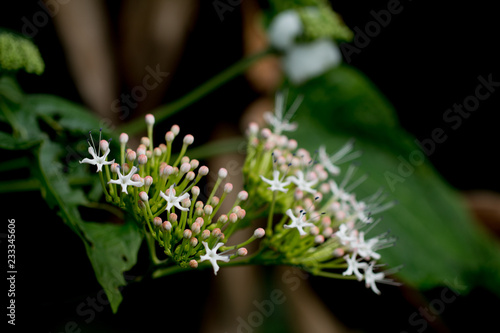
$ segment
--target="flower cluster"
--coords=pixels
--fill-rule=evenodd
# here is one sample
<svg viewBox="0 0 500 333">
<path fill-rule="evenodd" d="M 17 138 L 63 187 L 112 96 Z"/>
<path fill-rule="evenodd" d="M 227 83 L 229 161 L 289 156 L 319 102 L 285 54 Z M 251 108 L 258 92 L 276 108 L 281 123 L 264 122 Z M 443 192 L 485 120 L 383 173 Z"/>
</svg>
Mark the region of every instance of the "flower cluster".
<svg viewBox="0 0 500 333">
<path fill-rule="evenodd" d="M 398 284 L 385 277 L 389 272 L 376 272 L 378 266 L 376 262 L 382 257 L 378 251 L 393 244 L 395 240 L 386 233 L 370 238 L 366 237 L 372 227 L 380 221 L 375 215 L 391 207 L 395 202 L 387 202 L 381 190 L 365 200 L 359 200 L 352 191 L 367 178 L 365 177 L 355 178 L 356 167 L 352 165 L 348 167 L 342 179 L 339 164 L 348 162 L 360 156 L 359 152 L 355 151 L 353 141 L 348 142 L 335 154 L 329 155 L 324 146 L 313 156 L 306 150 L 298 147 L 297 141 L 288 138 L 283 132 L 296 130 L 297 124 L 290 122 L 291 115 L 298 107 L 297 99 L 285 113 L 285 98 L 278 93 L 276 100 L 276 114 L 266 114 L 266 120 L 271 128 L 261 128 L 253 122 L 248 128 L 249 146 L 247 159 L 244 168 L 248 189 L 256 207 L 269 206 L 269 212 L 266 231 L 266 242 L 267 250 L 279 254 L 278 261 L 282 264 L 299 266 L 316 275 L 363 280 L 376 294 L 380 293 L 375 283 Z"/>
<path fill-rule="evenodd" d="M 96 165 L 107 201 L 115 204 L 128 211 L 145 230 L 155 263 L 162 263 L 155 257 L 155 242 L 162 247 L 167 257 L 166 262 L 172 261 L 182 267 L 196 268 L 200 262 L 209 261 L 216 275 L 219 268 L 217 261 L 227 262 L 231 259 L 248 254 L 245 246 L 256 239 L 264 236 L 264 231 L 259 229 L 245 242 L 231 246 L 223 246 L 247 214 L 240 204 L 248 199 L 248 193 L 244 191 L 239 192 L 236 200 L 228 212 L 219 212 L 227 196 L 233 189 L 232 183 L 222 183 L 227 176 L 227 169 L 221 168 L 218 172 L 218 177 L 215 185 L 208 197 L 201 193 L 197 183 L 210 172 L 207 166 L 199 166 L 199 161 L 185 156 L 187 149 L 195 140 L 191 134 L 184 136 L 181 151 L 175 158 L 172 152 L 172 146 L 181 129 L 175 124 L 165 135 L 165 142 L 154 148 L 153 135 L 154 116 L 148 113 L 146 120 L 149 136 L 141 138 L 141 142 L 135 151 L 127 147 L 129 136 L 123 132 L 120 136 L 120 164 L 108 158 L 110 151 L 109 142 L 100 138 L 97 148 L 91 133 L 88 151 L 92 158 L 86 158 L 79 162 Z M 220 197 L 216 195 L 219 190 L 223 192 Z"/>
</svg>

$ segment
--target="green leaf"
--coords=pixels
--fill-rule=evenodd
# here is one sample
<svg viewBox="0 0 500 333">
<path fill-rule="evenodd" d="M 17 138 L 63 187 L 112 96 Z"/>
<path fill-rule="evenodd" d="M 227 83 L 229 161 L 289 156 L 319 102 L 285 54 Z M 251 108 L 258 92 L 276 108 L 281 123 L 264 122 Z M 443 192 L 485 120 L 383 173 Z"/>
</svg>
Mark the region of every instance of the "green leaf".
<svg viewBox="0 0 500 333">
<path fill-rule="evenodd" d="M 382 213 L 383 219 L 370 234 L 374 235 L 389 230 L 399 239 L 395 246 L 381 251 L 382 259 L 391 266 L 405 265 L 399 274 L 404 281 L 421 288 L 428 288 L 438 285 L 448 284 L 465 285 L 467 290 L 483 283 L 500 293 L 500 272 L 499 246 L 476 226 L 457 193 L 443 180 L 424 157 L 424 153 L 416 144 L 413 137 L 400 128 L 393 108 L 369 80 L 356 70 L 346 66 L 341 66 L 299 87 L 290 87 L 291 101 L 298 94 L 304 95 L 304 100 L 297 115 L 299 130 L 291 136 L 298 140 L 299 145 L 314 151 L 321 145 L 325 145 L 329 153 L 333 153 L 351 138 L 356 138 L 356 148 L 363 151 L 357 175 L 368 174 L 368 179 L 354 191 L 358 198 L 364 198 L 383 187 L 390 198 L 399 200 L 398 205 Z"/>
<path fill-rule="evenodd" d="M 12 135 L 0 131 L 0 149 L 15 150 L 21 150 L 28 149 L 36 145 L 40 144 L 42 140 L 40 139 L 37 140 L 31 139 L 14 138 Z"/>
<path fill-rule="evenodd" d="M 121 225 L 105 223 L 86 222 L 81 217 L 78 207 L 88 203 L 86 196 L 81 188 L 74 188 L 69 185 L 68 174 L 78 175 L 81 169 L 69 169 L 68 173 L 64 172 L 61 162 L 65 151 L 59 144 L 46 140 L 40 147 L 38 151 L 38 164 L 34 169 L 42 186 L 42 192 L 49 205 L 54 208 L 65 222 L 83 241 L 88 255 L 95 272 L 97 279 L 104 289 L 114 313 L 122 300 L 120 290 L 126 283 L 123 273 L 131 269 L 136 263 L 137 255 L 143 236 L 139 228 L 135 226 L 134 222 L 127 220 Z"/>
</svg>

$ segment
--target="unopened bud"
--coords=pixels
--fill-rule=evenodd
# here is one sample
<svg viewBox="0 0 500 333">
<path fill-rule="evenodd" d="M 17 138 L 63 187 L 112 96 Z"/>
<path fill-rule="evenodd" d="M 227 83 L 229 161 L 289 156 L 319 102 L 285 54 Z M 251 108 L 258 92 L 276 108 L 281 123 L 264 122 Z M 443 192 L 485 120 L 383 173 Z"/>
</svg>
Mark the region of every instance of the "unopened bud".
<svg viewBox="0 0 500 333">
<path fill-rule="evenodd" d="M 224 192 L 227 193 L 231 193 L 233 189 L 233 185 L 230 183 L 226 183 L 224 187 Z"/>
<path fill-rule="evenodd" d="M 187 145 L 191 145 L 194 141 L 194 137 L 191 135 L 189 134 L 185 136 L 183 140 L 183 143 Z"/>
<path fill-rule="evenodd" d="M 218 205 L 220 201 L 219 197 L 215 196 L 214 195 L 210 201 L 210 205 L 213 207 L 214 207 Z"/>
<path fill-rule="evenodd" d="M 183 163 L 180 168 L 180 172 L 184 174 L 190 171 L 191 167 L 192 166 L 188 163 Z"/>
<path fill-rule="evenodd" d="M 148 126 L 153 126 L 155 122 L 155 118 L 153 114 L 147 114 L 145 117 L 145 121 Z"/>
<path fill-rule="evenodd" d="M 236 214 L 235 213 L 231 213 L 229 216 L 229 220 L 232 224 L 233 223 L 237 222 L 238 218 Z"/>
<path fill-rule="evenodd" d="M 190 158 L 187 156 L 183 156 L 181 159 L 180 163 L 182 164 L 184 163 L 188 163 L 190 162 Z"/>
<path fill-rule="evenodd" d="M 162 223 L 162 226 L 163 230 L 167 231 L 171 231 L 172 227 L 172 224 L 168 221 L 166 221 Z"/>
<path fill-rule="evenodd" d="M 210 231 L 206 229 L 204 230 L 203 230 L 201 238 L 204 240 L 205 240 L 210 237 Z"/>
<path fill-rule="evenodd" d="M 199 161 L 195 159 L 194 159 L 190 161 L 191 166 L 191 170 L 192 170 L 196 169 L 199 165 Z"/>
<path fill-rule="evenodd" d="M 137 155 L 141 155 L 146 154 L 147 147 L 145 145 L 141 144 L 140 144 L 136 150 L 137 151 Z"/>
<path fill-rule="evenodd" d="M 150 143 L 150 139 L 147 137 L 142 137 L 140 141 L 140 143 L 146 146 L 147 147 L 149 147 Z"/>
<path fill-rule="evenodd" d="M 325 237 L 322 235 L 318 235 L 314 238 L 314 242 L 317 244 L 321 244 L 325 241 Z"/>
<path fill-rule="evenodd" d="M 287 148 L 292 151 L 296 149 L 297 149 L 298 144 L 296 140 L 292 139 L 291 138 L 288 142 Z"/>
<path fill-rule="evenodd" d="M 238 219 L 242 220 L 246 215 L 246 211 L 243 209 L 240 210 L 236 213 L 238 218 Z"/>
<path fill-rule="evenodd" d="M 104 153 L 109 149 L 109 142 L 105 140 L 101 140 L 99 144 L 100 146 L 101 151 Z"/>
<path fill-rule="evenodd" d="M 268 139 L 272 134 L 271 130 L 267 128 L 263 128 L 261 131 L 261 135 L 264 139 Z"/>
<path fill-rule="evenodd" d="M 139 194 L 140 199 L 145 202 L 147 202 L 149 199 L 148 194 L 146 192 L 142 191 Z"/>
<path fill-rule="evenodd" d="M 121 133 L 119 137 L 119 142 L 122 144 L 126 144 L 128 142 L 129 138 L 128 134 L 124 133 Z"/>
<path fill-rule="evenodd" d="M 171 143 L 174 140 L 175 136 L 173 132 L 169 131 L 167 132 L 166 132 L 165 136 L 165 140 L 167 143 Z"/>
<path fill-rule="evenodd" d="M 173 126 L 172 124 L 171 131 L 176 137 L 178 135 L 180 131 L 180 127 L 178 125 L 174 124 Z"/>
<path fill-rule="evenodd" d="M 195 221 L 196 224 L 197 222 L 200 226 L 201 228 L 204 224 L 204 219 L 201 217 L 197 217 Z"/>
<path fill-rule="evenodd" d="M 319 234 L 319 228 L 316 226 L 312 226 L 310 229 L 309 234 L 310 232 L 310 234 L 315 236 Z"/>
<path fill-rule="evenodd" d="M 336 248 L 333 252 L 333 253 L 336 257 L 340 257 L 344 256 L 345 252 L 344 249 L 340 248 Z"/>
<path fill-rule="evenodd" d="M 195 176 L 196 176 L 194 172 L 192 171 L 190 171 L 186 174 L 185 179 L 189 181 L 190 181 L 194 180 Z"/>
<path fill-rule="evenodd" d="M 151 176 L 148 176 L 144 177 L 144 185 L 147 186 L 151 186 L 153 183 L 153 178 Z"/>
<path fill-rule="evenodd" d="M 181 204 L 183 208 L 189 208 L 191 205 L 191 200 L 189 198 L 185 198 L 185 199 L 181 201 Z"/>
<path fill-rule="evenodd" d="M 323 234 L 324 237 L 331 237 L 331 236 L 333 233 L 333 229 L 330 227 L 328 227 L 324 229 L 322 234 Z"/>
<path fill-rule="evenodd" d="M 255 238 L 261 238 L 265 236 L 265 230 L 263 228 L 259 228 L 255 230 L 253 235 L 254 235 Z"/>
<path fill-rule="evenodd" d="M 196 222 L 194 222 L 191 227 L 191 228 L 193 235 L 195 235 L 199 234 L 201 230 L 201 226 L 200 223 Z"/>
<path fill-rule="evenodd" d="M 142 179 L 139 174 L 134 174 L 131 178 L 131 180 L 137 182 L 141 182 L 142 180 Z"/>
<path fill-rule="evenodd" d="M 210 205 L 206 205 L 204 208 L 204 212 L 205 214 L 210 216 L 213 212 L 213 207 Z"/>
<path fill-rule="evenodd" d="M 224 168 L 220 168 L 218 172 L 218 177 L 221 179 L 225 179 L 227 177 L 228 173 L 226 169 Z"/>
<path fill-rule="evenodd" d="M 160 157 L 162 155 L 162 151 L 159 147 L 155 147 L 157 148 L 154 148 L 153 153 L 155 157 Z"/>
<path fill-rule="evenodd" d="M 224 214 L 219 217 L 217 222 L 223 224 L 227 223 L 228 219 L 227 215 Z"/>
<path fill-rule="evenodd" d="M 244 191 L 240 191 L 238 194 L 238 199 L 242 201 L 244 201 L 248 199 L 248 192 Z"/>
<path fill-rule="evenodd" d="M 192 236 L 192 231 L 188 229 L 186 229 L 185 231 L 184 229 L 183 236 L 186 239 L 190 239 Z"/>
<path fill-rule="evenodd" d="M 160 149 L 162 153 L 165 153 L 167 150 L 167 146 L 164 144 L 162 142 L 159 146 Z"/>
<path fill-rule="evenodd" d="M 123 175 L 125 175 L 129 173 L 130 172 L 130 168 L 128 164 L 126 163 L 124 163 L 121 167 L 122 176 Z"/>
<path fill-rule="evenodd" d="M 150 159 L 151 159 L 153 155 L 152 151 L 148 150 L 147 149 L 146 154 L 147 158 Z"/>
<path fill-rule="evenodd" d="M 169 216 L 169 221 L 172 223 L 176 222 L 178 218 L 177 214 L 173 213 L 172 212 Z"/>
<path fill-rule="evenodd" d="M 111 172 L 113 173 L 117 173 L 117 172 L 119 168 L 119 164 L 117 163 L 113 163 L 110 168 Z"/>
<path fill-rule="evenodd" d="M 198 262 L 196 260 L 192 259 L 191 261 L 190 259 L 189 266 L 194 269 L 198 267 Z"/>
<path fill-rule="evenodd" d="M 258 134 L 259 129 L 259 125 L 256 123 L 255 122 L 251 122 L 248 127 L 248 133 L 253 136 Z"/>
<path fill-rule="evenodd" d="M 200 193 L 200 188 L 197 186 L 193 186 L 191 190 L 191 192 L 193 196 L 194 197 L 198 197 Z"/>
<path fill-rule="evenodd" d="M 160 217 L 156 217 L 153 219 L 153 223 L 155 227 L 160 227 L 162 224 L 162 219 Z"/>
<path fill-rule="evenodd" d="M 198 243 L 198 239 L 194 237 L 193 236 L 190 240 L 190 244 L 192 247 L 196 247 Z"/>
<path fill-rule="evenodd" d="M 240 256 L 246 256 L 248 254 L 248 250 L 246 248 L 242 247 L 243 248 L 239 248 L 237 251 L 237 254 Z"/>
<path fill-rule="evenodd" d="M 302 190 L 298 189 L 297 188 L 294 192 L 294 199 L 297 201 L 302 200 L 303 196 L 304 195 Z"/>
<path fill-rule="evenodd" d="M 137 155 L 135 151 L 131 150 L 127 152 L 127 156 L 126 156 L 128 161 L 131 162 L 132 162 L 136 159 Z"/>
<path fill-rule="evenodd" d="M 206 166 L 201 166 L 203 167 L 200 167 L 198 171 L 199 175 L 204 176 L 206 176 L 208 174 L 209 170 L 210 169 Z"/>
<path fill-rule="evenodd" d="M 215 228 L 212 232 L 212 236 L 216 237 L 216 238 L 220 237 L 222 233 L 220 228 Z"/>
</svg>

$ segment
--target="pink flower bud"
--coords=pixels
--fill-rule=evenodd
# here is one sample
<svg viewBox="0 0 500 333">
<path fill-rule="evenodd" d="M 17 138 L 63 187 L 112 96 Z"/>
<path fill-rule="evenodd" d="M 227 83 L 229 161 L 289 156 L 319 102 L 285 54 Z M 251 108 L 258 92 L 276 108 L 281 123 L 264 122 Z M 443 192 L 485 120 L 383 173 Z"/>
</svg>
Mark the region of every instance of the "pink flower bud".
<svg viewBox="0 0 500 333">
<path fill-rule="evenodd" d="M 244 191 L 240 191 L 237 196 L 239 200 L 244 201 L 248 199 L 248 192 Z"/>
<path fill-rule="evenodd" d="M 317 244 L 322 244 L 325 240 L 324 236 L 322 235 L 318 235 L 314 238 L 314 242 Z"/>
<path fill-rule="evenodd" d="M 173 175 L 174 170 L 172 166 L 168 165 L 163 169 L 163 175 L 167 176 L 167 177 L 171 175 L 172 173 Z"/>
<path fill-rule="evenodd" d="M 233 189 L 233 185 L 230 183 L 226 183 L 224 187 L 224 192 L 227 193 L 231 193 Z"/>
<path fill-rule="evenodd" d="M 133 181 L 139 182 L 142 181 L 142 180 L 139 174 L 134 174 L 131 179 Z"/>
<path fill-rule="evenodd" d="M 167 132 L 166 132 L 165 136 L 165 140 L 167 143 L 171 143 L 174 140 L 175 136 L 173 132 L 169 131 Z"/>
<path fill-rule="evenodd" d="M 219 217 L 217 222 L 223 224 L 227 223 L 228 219 L 227 215 L 224 214 Z"/>
<path fill-rule="evenodd" d="M 153 114 L 147 114 L 145 117 L 145 121 L 148 126 L 153 126 L 155 122 L 155 116 L 154 118 Z"/>
<path fill-rule="evenodd" d="M 184 229 L 183 236 L 186 239 L 190 239 L 192 236 L 192 231 L 188 229 L 186 229 L 185 231 Z"/>
<path fill-rule="evenodd" d="M 117 173 L 118 167 L 119 169 L 119 164 L 117 163 L 113 163 L 110 168 L 112 173 Z"/>
<path fill-rule="evenodd" d="M 136 158 L 137 156 L 135 151 L 131 150 L 129 152 L 128 150 L 127 156 L 127 160 L 131 162 L 133 162 Z"/>
<path fill-rule="evenodd" d="M 130 172 L 130 168 L 127 163 L 124 163 L 121 167 L 121 171 L 122 175 L 125 175 L 129 173 Z"/>
<path fill-rule="evenodd" d="M 171 128 L 171 132 L 176 136 L 178 135 L 180 131 L 180 127 L 178 125 L 174 124 Z"/>
<path fill-rule="evenodd" d="M 293 150 L 297 149 L 298 144 L 296 140 L 292 139 L 291 138 L 288 142 L 287 148 L 291 151 L 295 151 Z"/>
<path fill-rule="evenodd" d="M 259 228 L 255 230 L 253 236 L 256 238 L 261 238 L 265 236 L 265 230 L 263 228 Z"/>
<path fill-rule="evenodd" d="M 191 166 L 191 170 L 192 170 L 196 169 L 199 165 L 199 161 L 195 159 L 194 159 L 190 161 Z"/>
<path fill-rule="evenodd" d="M 240 256 L 246 256 L 248 254 L 248 250 L 246 248 L 242 247 L 243 248 L 239 248 L 237 251 L 237 254 Z"/>
<path fill-rule="evenodd" d="M 144 154 L 145 156 L 147 148 L 145 145 L 141 144 L 140 144 L 136 150 L 137 151 L 137 155 L 141 155 Z"/>
<path fill-rule="evenodd" d="M 171 231 L 172 227 L 172 224 L 168 221 L 166 221 L 162 223 L 162 227 L 164 231 Z"/>
<path fill-rule="evenodd" d="M 210 202 L 210 204 L 213 208 L 214 207 L 218 205 L 220 201 L 219 197 L 215 196 L 213 196 Z"/>
<path fill-rule="evenodd" d="M 104 153 L 109 149 L 109 142 L 105 140 L 101 140 L 99 144 L 100 146 L 101 151 Z"/>
<path fill-rule="evenodd" d="M 189 198 L 185 198 L 185 199 L 181 201 L 181 206 L 184 208 L 189 208 L 191 205 L 191 200 Z"/>
<path fill-rule="evenodd" d="M 312 226 L 310 229 L 309 234 L 310 232 L 310 234 L 315 236 L 319 234 L 319 228 L 316 226 Z"/>
<path fill-rule="evenodd" d="M 126 144 L 128 142 L 129 138 L 128 134 L 124 133 L 121 133 L 119 137 L 119 142 L 122 144 Z"/>
<path fill-rule="evenodd" d="M 160 217 L 156 217 L 153 219 L 153 223 L 155 227 L 160 227 L 162 224 L 162 219 Z"/>
<path fill-rule="evenodd" d="M 324 237 L 331 237 L 333 233 L 333 229 L 330 227 L 328 227 L 324 229 L 322 234 L 323 234 Z"/>
<path fill-rule="evenodd" d="M 146 192 L 142 191 L 139 194 L 140 199 L 145 202 L 147 202 L 149 199 L 148 194 Z"/>
<path fill-rule="evenodd" d="M 242 220 L 246 215 L 246 211 L 243 209 L 240 210 L 236 213 L 238 218 L 238 219 Z"/>
<path fill-rule="evenodd" d="M 195 176 L 196 176 L 194 172 L 192 171 L 190 171 L 186 174 L 185 179 L 189 181 L 190 181 L 194 180 Z"/>
<path fill-rule="evenodd" d="M 204 208 L 204 212 L 205 214 L 210 216 L 213 212 L 213 207 L 210 205 L 206 205 Z"/>
<path fill-rule="evenodd" d="M 181 159 L 181 164 L 185 163 L 189 163 L 190 161 L 189 157 L 187 156 L 183 156 Z"/>
<path fill-rule="evenodd" d="M 203 167 L 200 167 L 198 171 L 199 175 L 204 176 L 206 176 L 208 174 L 209 170 L 210 169 L 206 166 L 201 166 Z"/>
<path fill-rule="evenodd" d="M 155 147 L 157 148 L 154 148 L 153 153 L 155 157 L 160 157 L 162 155 L 162 151 L 159 147 Z"/>
<path fill-rule="evenodd" d="M 203 230 L 201 238 L 203 239 L 201 240 L 205 240 L 210 237 L 210 231 L 206 229 L 204 230 Z"/>
<path fill-rule="evenodd" d="M 345 252 L 344 249 L 340 248 L 336 248 L 333 252 L 333 253 L 336 257 L 340 257 L 344 256 Z"/>
<path fill-rule="evenodd" d="M 227 177 L 228 173 L 226 169 L 224 168 L 220 168 L 218 172 L 218 177 L 221 179 L 225 179 Z"/>
<path fill-rule="evenodd" d="M 303 196 L 304 195 L 302 190 L 298 189 L 297 188 L 294 192 L 294 199 L 297 201 L 302 200 Z"/>
<path fill-rule="evenodd" d="M 215 228 L 212 232 L 212 236 L 216 237 L 216 238 L 220 237 L 222 233 L 220 228 Z"/>
<path fill-rule="evenodd" d="M 248 130 L 249 134 L 253 136 L 257 135 L 257 134 L 259 130 L 259 125 L 256 123 L 255 122 L 251 122 L 248 127 Z"/>
<path fill-rule="evenodd" d="M 160 149 L 162 153 L 165 153 L 167 150 L 167 146 L 164 144 L 162 142 L 159 146 Z"/>
<path fill-rule="evenodd" d="M 200 226 L 201 228 L 204 224 L 204 219 L 201 217 L 197 217 L 195 221 L 196 224 L 197 222 Z"/>
<path fill-rule="evenodd" d="M 194 269 L 198 267 L 198 262 L 196 260 L 192 259 L 191 261 L 190 259 L 189 266 Z"/>
<path fill-rule="evenodd" d="M 151 159 L 153 155 L 152 151 L 148 150 L 147 149 L 146 154 L 147 158 L 150 159 Z"/>
<path fill-rule="evenodd" d="M 195 197 L 199 196 L 200 192 L 200 188 L 197 186 L 193 186 L 191 190 L 191 192 L 193 196 L 194 197 Z"/>
<path fill-rule="evenodd" d="M 144 182 L 145 186 L 151 186 L 153 183 L 153 178 L 151 176 L 148 176 L 144 177 Z"/>
<path fill-rule="evenodd" d="M 237 222 L 238 218 L 236 214 L 235 213 L 231 213 L 229 216 L 229 220 L 232 224 L 233 223 Z"/>
<path fill-rule="evenodd" d="M 140 143 L 147 147 L 149 147 L 150 143 L 150 139 L 147 137 L 142 137 L 140 141 Z"/>
<path fill-rule="evenodd" d="M 195 235 L 199 234 L 201 230 L 201 226 L 200 223 L 196 222 L 194 222 L 191 227 L 193 235 Z"/>
<path fill-rule="evenodd" d="M 271 135 L 272 134 L 271 130 L 267 128 L 263 128 L 261 131 L 261 135 L 264 139 L 268 139 Z"/>
<path fill-rule="evenodd" d="M 193 236 L 190 240 L 190 246 L 195 247 L 196 247 L 198 243 L 198 239 L 194 237 Z"/>
<path fill-rule="evenodd" d="M 189 134 L 185 136 L 183 140 L 183 143 L 187 145 L 191 145 L 194 141 L 194 137 L 191 135 Z"/>
<path fill-rule="evenodd" d="M 172 223 L 176 222 L 178 218 L 177 214 L 173 213 L 172 212 L 169 216 L 169 221 Z"/>
<path fill-rule="evenodd" d="M 180 172 L 184 174 L 190 171 L 191 167 L 192 166 L 188 163 L 183 163 L 180 168 Z"/>
</svg>

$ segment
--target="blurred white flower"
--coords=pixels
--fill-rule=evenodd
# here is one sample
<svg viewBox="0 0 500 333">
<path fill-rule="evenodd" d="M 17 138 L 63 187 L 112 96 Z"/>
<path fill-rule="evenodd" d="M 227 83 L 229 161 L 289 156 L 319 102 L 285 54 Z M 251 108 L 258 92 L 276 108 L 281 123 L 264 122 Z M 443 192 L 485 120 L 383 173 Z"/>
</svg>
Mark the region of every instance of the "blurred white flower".
<svg viewBox="0 0 500 333">
<path fill-rule="evenodd" d="M 294 45 L 295 38 L 300 35 L 303 31 L 303 26 L 300 17 L 296 11 L 292 10 L 287 10 L 278 14 L 272 21 L 269 27 L 268 33 L 270 40 L 272 46 L 279 50 L 283 51 L 288 49 Z"/>
<path fill-rule="evenodd" d="M 328 39 L 319 39 L 309 43 L 294 44 L 283 57 L 283 68 L 287 75 L 294 84 L 299 84 L 319 75 L 340 64 L 342 60 L 341 52 L 333 41 Z"/>
</svg>

